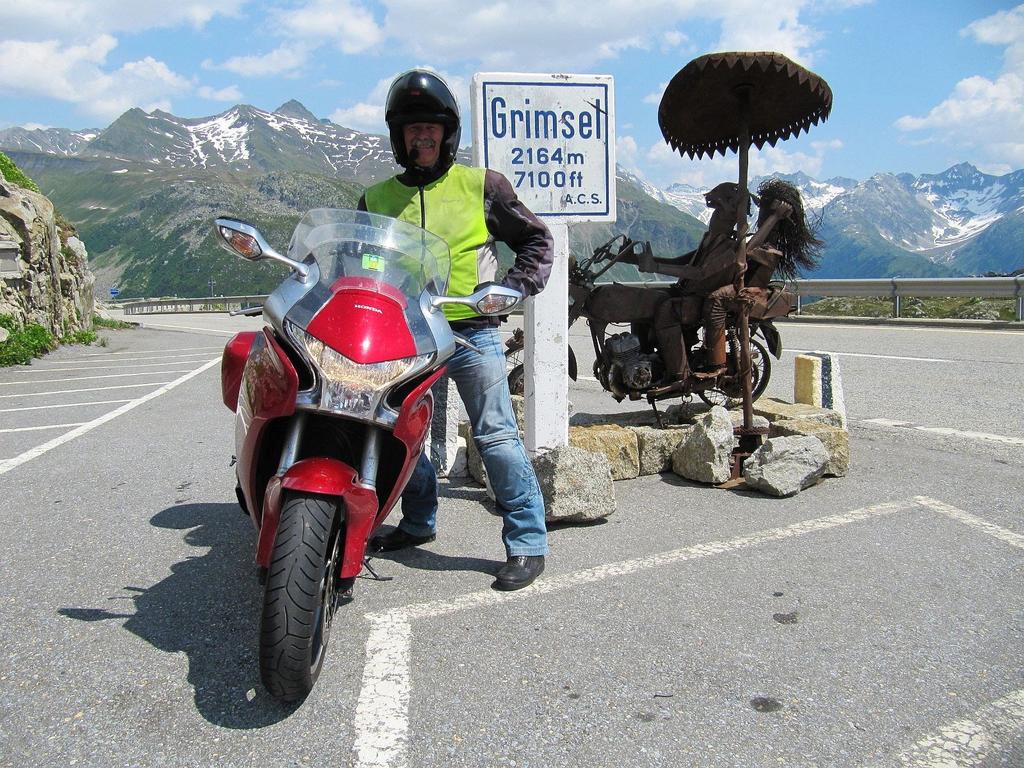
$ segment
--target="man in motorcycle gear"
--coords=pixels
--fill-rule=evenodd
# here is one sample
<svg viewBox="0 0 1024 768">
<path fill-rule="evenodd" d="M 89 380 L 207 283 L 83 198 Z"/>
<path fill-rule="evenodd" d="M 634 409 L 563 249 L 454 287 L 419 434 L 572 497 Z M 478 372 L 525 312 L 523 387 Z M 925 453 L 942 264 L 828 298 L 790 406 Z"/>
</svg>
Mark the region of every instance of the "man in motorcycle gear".
<svg viewBox="0 0 1024 768">
<path fill-rule="evenodd" d="M 496 280 L 497 260 L 496 240 L 505 242 L 515 254 L 515 262 L 501 282 L 527 296 L 540 292 L 550 275 L 554 245 L 547 227 L 519 201 L 508 179 L 496 172 L 455 163 L 461 127 L 457 101 L 444 81 L 432 72 L 417 69 L 398 75 L 388 93 L 385 115 L 395 158 L 405 171 L 367 189 L 358 207 L 407 221 L 446 239 L 451 250 L 452 268 L 448 294 L 469 296 L 480 283 Z M 496 318 L 483 317 L 463 305 L 446 305 L 443 310 L 454 331 L 465 337 L 483 353 L 459 347 L 447 367 L 469 414 L 473 434 L 503 521 L 502 537 L 508 558 L 492 586 L 506 591 L 527 587 L 542 572 L 548 551 L 543 496 L 518 431 L 506 380 L 505 361 Z M 433 541 L 436 535 L 437 479 L 434 467 L 424 453 L 418 463 L 402 497 L 403 518 L 396 529 L 371 541 L 371 547 L 389 552 Z"/>
</svg>

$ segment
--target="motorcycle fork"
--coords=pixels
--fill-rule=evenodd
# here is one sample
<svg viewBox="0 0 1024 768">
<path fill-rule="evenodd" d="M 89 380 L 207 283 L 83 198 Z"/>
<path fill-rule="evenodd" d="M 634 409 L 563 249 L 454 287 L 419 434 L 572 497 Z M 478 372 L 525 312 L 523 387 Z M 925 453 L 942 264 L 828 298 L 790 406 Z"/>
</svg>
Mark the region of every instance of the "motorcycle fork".
<svg viewBox="0 0 1024 768">
<path fill-rule="evenodd" d="M 297 460 L 307 420 L 307 413 L 298 410 L 294 415 L 286 433 L 277 471 L 277 476 L 282 476 Z"/>
</svg>

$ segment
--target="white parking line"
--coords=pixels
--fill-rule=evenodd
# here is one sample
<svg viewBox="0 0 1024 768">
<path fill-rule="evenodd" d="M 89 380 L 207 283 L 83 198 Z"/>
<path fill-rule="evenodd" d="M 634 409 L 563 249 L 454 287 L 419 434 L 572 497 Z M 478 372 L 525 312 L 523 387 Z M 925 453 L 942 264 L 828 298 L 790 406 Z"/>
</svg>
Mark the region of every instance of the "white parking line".
<svg viewBox="0 0 1024 768">
<path fill-rule="evenodd" d="M 13 433 L 20 432 L 39 431 L 51 429 L 66 428 L 81 426 L 84 422 L 76 422 L 78 423 L 59 424 L 40 426 L 14 428 L 0 429 L 0 433 Z"/>
<path fill-rule="evenodd" d="M 920 504 L 939 513 L 979 530 L 1003 542 L 1020 549 L 1024 549 L 1024 536 L 996 525 L 967 512 L 929 497 L 921 496 L 914 498 Z"/>
<path fill-rule="evenodd" d="M 0 386 L 12 386 L 35 385 L 45 383 L 63 383 L 68 382 L 130 377 L 162 375 L 188 372 L 192 369 L 179 370 L 156 371 L 133 373 L 109 374 L 94 376 L 74 377 L 25 381 L 17 382 L 0 382 Z"/>
<path fill-rule="evenodd" d="M 84 354 L 82 358 L 99 357 L 106 357 L 118 355 L 153 354 L 173 352 L 207 352 L 217 350 L 222 350 L 223 346 L 205 346 L 203 347 L 173 348 L 165 349 L 129 350 L 123 351 L 91 353 Z"/>
<path fill-rule="evenodd" d="M 877 359 L 898 360 L 916 362 L 955 363 L 960 363 L 965 361 L 948 359 L 904 356 L 900 356 L 864 353 L 840 352 L 830 352 L 827 354 L 832 354 L 847 357 L 859 357 Z M 783 351 L 795 354 L 801 354 L 813 351 L 821 351 L 819 350 L 808 350 L 788 349 Z"/>
<path fill-rule="evenodd" d="M 97 427 L 177 387 L 221 362 L 220 356 L 179 378 L 120 407 L 78 427 L 67 433 L 10 459 L 0 462 L 0 476 L 21 465 L 92 430 Z M 152 386 L 152 384 L 136 386 Z"/>
<path fill-rule="evenodd" d="M 1024 731 L 1024 690 L 1019 690 L 980 708 L 969 717 L 941 727 L 936 733 L 923 739 L 899 756 L 900 764 L 909 768 L 970 768 L 981 765 L 993 750 L 1017 740 Z"/>
<path fill-rule="evenodd" d="M 979 432 L 957 430 L 952 428 L 938 427 L 929 427 L 917 425 L 910 422 L 880 418 L 857 420 L 861 423 L 897 428 L 907 428 L 940 435 L 961 437 L 967 439 L 998 443 L 1007 445 L 1024 446 L 1024 438 L 1020 438 Z"/>
<path fill-rule="evenodd" d="M 551 578 L 516 592 L 506 593 L 489 590 L 471 593 L 452 599 L 410 605 L 382 614 L 368 614 L 371 626 L 366 648 L 366 660 L 354 723 L 356 763 L 360 768 L 394 768 L 407 764 L 409 684 L 411 648 L 411 623 L 413 619 L 438 616 L 564 590 L 675 563 L 705 558 L 834 528 L 914 508 L 918 504 L 914 499 L 881 504 L 844 513 L 810 520 L 726 541 L 709 542 L 646 557 L 637 558 Z"/>
<path fill-rule="evenodd" d="M 138 360 L 162 360 L 166 362 L 137 364 L 128 358 L 122 358 L 124 364 L 112 365 L 98 361 L 83 361 L 93 363 L 85 366 L 65 367 L 47 367 L 38 361 L 34 362 L 32 366 L 21 366 L 10 369 L 13 373 L 25 374 L 59 372 L 101 370 L 113 370 L 125 368 L 159 367 L 163 365 L 175 365 L 190 362 L 198 362 L 209 358 L 209 353 L 195 353 L 186 355 L 177 355 L 162 357 L 148 357 L 138 358 Z"/>
<path fill-rule="evenodd" d="M 368 614 L 371 625 L 366 647 L 366 659 L 354 724 L 356 764 L 359 768 L 394 768 L 407 765 L 408 744 L 412 621 L 564 590 L 673 563 L 700 559 L 877 518 L 921 506 L 978 529 L 1014 547 L 1024 548 L 1024 537 L 930 497 L 919 496 L 912 499 L 886 503 L 756 533 L 730 540 L 706 543 L 554 577 L 517 592 L 479 591 L 451 599 L 409 605 L 381 614 Z M 976 765 L 996 741 L 990 734 L 1014 736 L 1024 730 L 1024 692 L 1018 692 L 978 711 L 973 720 L 959 721 L 943 729 L 938 736 L 928 737 L 903 756 L 904 765 L 919 768 L 965 768 Z M 972 741 L 976 734 L 985 734 L 985 742 Z"/>
<path fill-rule="evenodd" d="M 200 327 L 171 325 L 162 325 L 158 324 L 144 323 L 142 327 L 160 329 L 184 331 L 194 331 L 206 333 L 211 333 L 221 335 L 234 335 L 240 332 L 240 330 L 224 330 Z"/>
<path fill-rule="evenodd" d="M 2 399 L 39 396 L 44 396 L 99 391 L 116 390 L 121 389 L 147 387 L 170 383 L 170 382 L 159 381 L 144 383 L 103 387 L 84 388 L 68 390 L 61 390 L 45 392 L 22 393 L 14 394 L 0 395 Z M 221 362 L 219 358 L 214 362 Z"/>
<path fill-rule="evenodd" d="M 120 399 L 118 400 L 112 400 L 57 404 L 53 405 L 31 406 L 20 407 L 14 408 L 0 409 L 0 413 L 5 413 L 36 410 L 46 410 L 59 408 L 82 407 L 123 403 L 130 402 L 126 399 Z"/>
</svg>

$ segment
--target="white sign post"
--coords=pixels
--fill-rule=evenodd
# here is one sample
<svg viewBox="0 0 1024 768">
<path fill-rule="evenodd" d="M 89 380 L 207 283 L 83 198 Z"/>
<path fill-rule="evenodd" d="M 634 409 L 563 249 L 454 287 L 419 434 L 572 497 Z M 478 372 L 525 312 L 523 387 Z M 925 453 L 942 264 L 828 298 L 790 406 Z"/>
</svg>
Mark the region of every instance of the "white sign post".
<svg viewBox="0 0 1024 768">
<path fill-rule="evenodd" d="M 614 114 L 614 82 L 606 75 L 483 73 L 474 75 L 472 93 L 475 164 L 500 172 L 508 178 L 520 199 L 551 228 L 555 250 L 551 275 L 544 292 L 526 301 L 525 338 L 526 449 L 532 456 L 568 443 L 568 223 L 573 222 L 615 222 L 616 214 Z"/>
</svg>

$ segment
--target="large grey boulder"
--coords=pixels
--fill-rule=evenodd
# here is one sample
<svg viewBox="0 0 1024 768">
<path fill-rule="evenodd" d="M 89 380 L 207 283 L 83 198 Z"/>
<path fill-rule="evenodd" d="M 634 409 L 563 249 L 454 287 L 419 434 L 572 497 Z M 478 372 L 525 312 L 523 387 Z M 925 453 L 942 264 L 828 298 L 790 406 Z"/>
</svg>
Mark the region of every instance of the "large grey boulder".
<svg viewBox="0 0 1024 768">
<path fill-rule="evenodd" d="M 731 418 L 727 410 L 720 406 L 715 406 L 707 413 L 697 418 L 694 426 L 673 453 L 672 464 L 673 471 L 684 478 L 699 482 L 718 484 L 729 480 L 731 476 L 730 463 L 734 442 L 733 426 Z"/>
<path fill-rule="evenodd" d="M 774 437 L 807 435 L 817 437 L 823 444 L 829 457 L 824 472 L 826 476 L 844 477 L 848 472 L 850 464 L 850 451 L 849 434 L 847 430 L 817 421 L 780 419 L 771 426 L 771 435 Z"/>
<path fill-rule="evenodd" d="M 791 496 L 816 483 L 824 474 L 829 458 L 828 453 L 820 440 L 813 436 L 771 437 L 744 462 L 743 478 L 750 487 L 770 495 L 780 497 Z"/>
<path fill-rule="evenodd" d="M 615 513 L 616 505 L 610 463 L 604 454 L 592 453 L 570 445 L 557 448 L 534 459 L 533 464 L 544 499 L 547 520 L 561 522 L 583 522 L 601 519 Z"/>
</svg>

